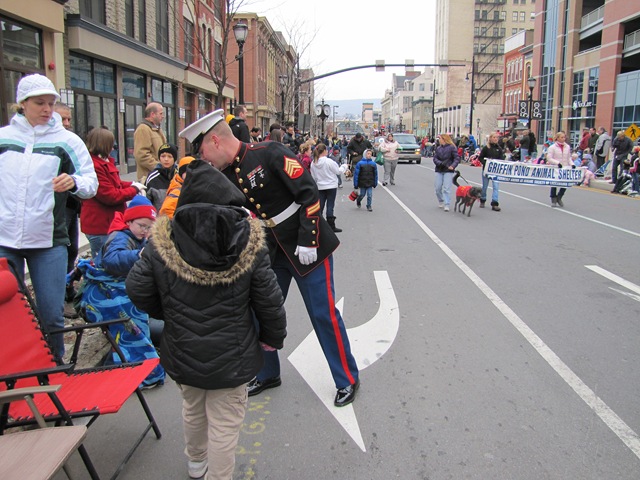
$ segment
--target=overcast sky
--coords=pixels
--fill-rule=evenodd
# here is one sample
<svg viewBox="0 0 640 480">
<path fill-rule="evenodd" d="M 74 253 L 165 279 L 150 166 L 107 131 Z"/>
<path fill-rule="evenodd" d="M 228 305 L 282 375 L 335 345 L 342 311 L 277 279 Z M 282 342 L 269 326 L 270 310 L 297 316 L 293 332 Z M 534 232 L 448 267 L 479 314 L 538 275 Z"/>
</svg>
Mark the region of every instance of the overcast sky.
<svg viewBox="0 0 640 480">
<path fill-rule="evenodd" d="M 254 12 L 266 17 L 275 30 L 280 30 L 293 46 L 301 45 L 301 68 L 312 68 L 317 75 L 355 66 L 375 64 L 377 60 L 383 60 L 387 63 L 404 63 L 406 59 L 412 59 L 416 63 L 433 63 L 435 39 L 435 0 L 423 0 L 419 2 L 380 0 L 322 0 L 318 1 L 284 0 L 244 0 L 241 11 Z M 404 75 L 404 68 L 388 68 L 383 72 L 377 72 L 373 69 L 364 69 L 340 74 L 315 82 L 316 96 L 334 100 L 351 99 L 382 98 L 386 89 L 391 87 L 391 74 Z M 289 38 L 288 31 L 295 38 Z M 415 68 L 422 71 L 425 67 Z"/>
</svg>

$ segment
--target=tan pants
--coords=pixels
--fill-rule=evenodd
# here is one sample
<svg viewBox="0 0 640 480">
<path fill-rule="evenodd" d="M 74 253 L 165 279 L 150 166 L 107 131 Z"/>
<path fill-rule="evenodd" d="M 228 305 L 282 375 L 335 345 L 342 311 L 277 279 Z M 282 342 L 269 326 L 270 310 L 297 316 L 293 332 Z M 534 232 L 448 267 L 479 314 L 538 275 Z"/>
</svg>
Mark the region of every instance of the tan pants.
<svg viewBox="0 0 640 480">
<path fill-rule="evenodd" d="M 184 385 L 179 385 L 183 398 L 183 424 L 186 447 L 185 452 L 189 460 L 198 462 L 208 460 L 209 468 L 205 480 L 232 480 L 235 463 L 235 451 L 239 438 L 240 429 L 245 415 L 247 403 L 247 396 L 246 383 L 235 388 L 215 390 L 206 390 Z"/>
</svg>

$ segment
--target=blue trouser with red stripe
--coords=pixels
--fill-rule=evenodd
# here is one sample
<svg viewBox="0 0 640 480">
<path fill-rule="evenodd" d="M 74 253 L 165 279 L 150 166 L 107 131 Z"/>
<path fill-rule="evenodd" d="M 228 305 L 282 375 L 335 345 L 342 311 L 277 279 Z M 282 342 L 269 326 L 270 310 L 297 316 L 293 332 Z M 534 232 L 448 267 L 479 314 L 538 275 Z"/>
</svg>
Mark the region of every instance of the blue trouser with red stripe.
<svg viewBox="0 0 640 480">
<path fill-rule="evenodd" d="M 332 254 L 312 271 L 304 276 L 300 276 L 296 271 L 280 248 L 278 248 L 272 266 L 285 299 L 286 299 L 292 278 L 295 279 L 302 296 L 314 329 L 331 371 L 337 389 L 356 383 L 358 379 L 358 370 L 355 359 L 351 353 L 349 341 L 341 315 L 335 306 L 335 295 L 333 281 L 333 259 Z M 256 377 L 261 381 L 280 375 L 280 365 L 277 351 L 273 352 L 264 352 L 265 365 Z"/>
</svg>

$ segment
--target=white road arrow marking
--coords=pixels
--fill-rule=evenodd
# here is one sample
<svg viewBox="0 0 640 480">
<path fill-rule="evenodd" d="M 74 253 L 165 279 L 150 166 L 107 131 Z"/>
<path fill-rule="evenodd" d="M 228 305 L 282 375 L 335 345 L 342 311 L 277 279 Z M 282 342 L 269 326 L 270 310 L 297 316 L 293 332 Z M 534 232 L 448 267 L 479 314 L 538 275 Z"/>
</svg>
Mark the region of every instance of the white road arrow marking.
<svg viewBox="0 0 640 480">
<path fill-rule="evenodd" d="M 629 297 L 639 302 L 640 302 L 640 295 L 638 295 L 621 290 L 616 288 L 610 287 L 608 288 L 616 292 Z"/>
<path fill-rule="evenodd" d="M 640 295 L 640 286 L 637 285 L 596 265 L 585 265 L 585 267 L 600 275 L 637 294 Z M 638 299 L 635 295 L 625 294 L 637 300 Z M 619 290 L 612 289 L 614 290 L 619 292 Z"/>
<path fill-rule="evenodd" d="M 374 273 L 380 301 L 380 305 L 377 313 L 373 318 L 364 324 L 347 330 L 352 352 L 361 371 L 375 362 L 385 354 L 392 344 L 398 332 L 399 326 L 399 310 L 397 300 L 387 272 L 382 270 Z M 327 408 L 364 453 L 366 450 L 355 413 L 353 409 L 353 404 L 338 408 L 333 405 L 335 390 L 330 370 L 316 336 L 313 330 L 298 347 L 288 356 L 289 360 Z M 335 306 L 342 312 L 344 299 L 340 299 Z"/>
</svg>

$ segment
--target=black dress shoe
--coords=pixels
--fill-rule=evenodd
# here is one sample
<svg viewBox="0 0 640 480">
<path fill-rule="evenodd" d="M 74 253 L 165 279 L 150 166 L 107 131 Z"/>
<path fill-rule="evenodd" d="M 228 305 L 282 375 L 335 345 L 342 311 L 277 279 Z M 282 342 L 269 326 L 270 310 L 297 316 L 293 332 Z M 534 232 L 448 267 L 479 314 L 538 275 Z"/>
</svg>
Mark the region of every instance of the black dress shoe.
<svg viewBox="0 0 640 480">
<path fill-rule="evenodd" d="M 342 407 L 347 405 L 353 402 L 355 398 L 357 391 L 359 387 L 359 379 L 356 383 L 343 388 L 337 390 L 337 393 L 333 404 L 337 407 Z"/>
<path fill-rule="evenodd" d="M 280 386 L 282 382 L 280 377 L 274 377 L 260 381 L 256 378 L 253 379 L 248 383 L 247 388 L 248 396 L 253 396 L 258 394 L 262 392 L 263 390 Z"/>
</svg>

